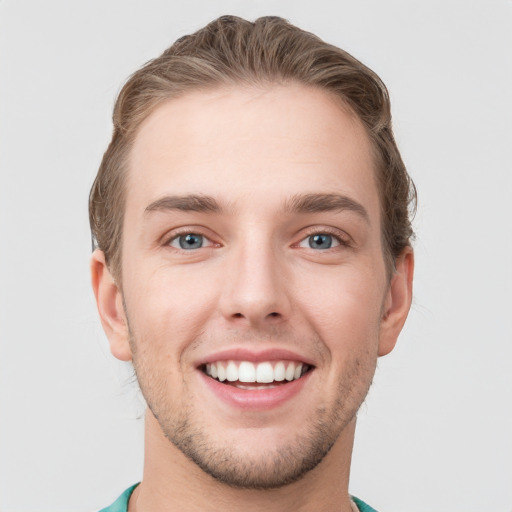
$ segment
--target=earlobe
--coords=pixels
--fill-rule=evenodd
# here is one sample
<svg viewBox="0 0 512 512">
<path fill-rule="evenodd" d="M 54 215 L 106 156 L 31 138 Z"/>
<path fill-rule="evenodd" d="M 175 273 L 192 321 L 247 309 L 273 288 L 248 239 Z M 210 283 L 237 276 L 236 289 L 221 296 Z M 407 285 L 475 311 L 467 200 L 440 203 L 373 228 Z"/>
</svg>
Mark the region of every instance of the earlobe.
<svg viewBox="0 0 512 512">
<path fill-rule="evenodd" d="M 381 356 L 388 354 L 394 347 L 409 312 L 412 300 L 412 288 L 414 268 L 414 254 L 411 247 L 406 247 L 399 256 L 396 261 L 396 269 L 391 280 L 384 304 L 380 329 L 379 348 L 378 355 Z"/>
<path fill-rule="evenodd" d="M 129 341 L 129 331 L 124 309 L 123 305 L 122 294 L 112 275 L 106 264 L 104 253 L 100 250 L 95 250 L 91 258 L 91 275 L 92 285 L 102 325 L 109 341 L 112 354 L 117 358 L 124 361 L 130 361 L 132 357 Z"/>
</svg>

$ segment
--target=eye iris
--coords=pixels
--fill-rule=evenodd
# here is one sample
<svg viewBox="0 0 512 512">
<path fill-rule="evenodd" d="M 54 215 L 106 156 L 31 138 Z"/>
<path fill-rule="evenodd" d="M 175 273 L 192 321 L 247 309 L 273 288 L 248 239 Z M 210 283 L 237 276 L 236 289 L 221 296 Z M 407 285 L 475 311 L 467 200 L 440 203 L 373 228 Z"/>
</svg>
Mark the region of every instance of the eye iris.
<svg viewBox="0 0 512 512">
<path fill-rule="evenodd" d="M 332 244 L 332 236 L 325 234 L 317 234 L 309 237 L 309 246 L 314 249 L 327 249 L 331 248 Z"/>
<path fill-rule="evenodd" d="M 203 236 L 191 233 L 189 234 L 183 235 L 179 237 L 179 244 L 182 249 L 196 249 L 202 247 L 203 243 Z"/>
</svg>

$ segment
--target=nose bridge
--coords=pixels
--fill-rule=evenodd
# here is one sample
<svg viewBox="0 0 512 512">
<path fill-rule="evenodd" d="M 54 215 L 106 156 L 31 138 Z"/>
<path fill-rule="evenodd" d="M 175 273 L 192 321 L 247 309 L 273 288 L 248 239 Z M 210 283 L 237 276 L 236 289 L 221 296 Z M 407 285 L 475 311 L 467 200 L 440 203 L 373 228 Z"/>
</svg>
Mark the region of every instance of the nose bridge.
<svg viewBox="0 0 512 512">
<path fill-rule="evenodd" d="M 269 235 L 262 230 L 254 229 L 249 231 L 232 247 L 229 259 L 229 267 L 223 292 L 223 313 L 226 318 L 255 325 L 267 322 L 274 323 L 287 317 L 289 309 L 288 298 L 282 282 L 284 276 L 282 260 Z"/>
</svg>

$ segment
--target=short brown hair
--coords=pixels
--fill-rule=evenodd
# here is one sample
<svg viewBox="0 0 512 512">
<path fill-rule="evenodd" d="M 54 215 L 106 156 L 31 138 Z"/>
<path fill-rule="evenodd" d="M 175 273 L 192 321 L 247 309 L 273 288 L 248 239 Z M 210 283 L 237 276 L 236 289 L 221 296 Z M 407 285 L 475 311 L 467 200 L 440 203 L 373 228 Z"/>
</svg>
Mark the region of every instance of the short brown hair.
<svg viewBox="0 0 512 512">
<path fill-rule="evenodd" d="M 121 274 L 121 248 L 125 198 L 125 179 L 128 156 L 139 126 L 163 101 L 180 96 L 187 92 L 231 84 L 254 85 L 297 83 L 316 87 L 334 94 L 357 115 L 363 124 L 374 148 L 382 214 L 382 235 L 385 261 L 390 274 L 397 256 L 411 243 L 413 235 L 410 219 L 416 204 L 416 190 L 407 172 L 395 142 L 392 130 L 389 95 L 385 86 L 376 74 L 345 51 L 326 43 L 316 36 L 304 31 L 277 17 L 262 17 L 253 22 L 232 16 L 222 16 L 193 34 L 180 38 L 159 57 L 149 62 L 130 77 L 120 92 L 114 108 L 113 119 L 114 129 L 112 139 L 104 156 L 90 193 L 89 204 L 89 215 L 94 247 L 102 250 L 110 269 L 118 279 Z"/>
</svg>

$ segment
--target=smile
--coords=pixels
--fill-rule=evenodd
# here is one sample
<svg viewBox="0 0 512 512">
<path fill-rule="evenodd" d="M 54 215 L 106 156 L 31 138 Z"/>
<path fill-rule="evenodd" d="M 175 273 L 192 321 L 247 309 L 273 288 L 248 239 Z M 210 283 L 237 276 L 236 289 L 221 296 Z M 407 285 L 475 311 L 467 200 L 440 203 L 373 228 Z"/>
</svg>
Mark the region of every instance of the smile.
<svg viewBox="0 0 512 512">
<path fill-rule="evenodd" d="M 278 360 L 280 361 L 264 361 L 256 363 L 245 361 L 227 360 L 229 361 L 219 361 L 208 363 L 203 367 L 203 371 L 211 378 L 223 383 L 232 385 L 240 389 L 252 390 L 272 388 L 299 379 L 305 374 L 313 368 L 310 365 L 296 361 Z"/>
</svg>

